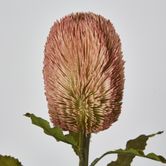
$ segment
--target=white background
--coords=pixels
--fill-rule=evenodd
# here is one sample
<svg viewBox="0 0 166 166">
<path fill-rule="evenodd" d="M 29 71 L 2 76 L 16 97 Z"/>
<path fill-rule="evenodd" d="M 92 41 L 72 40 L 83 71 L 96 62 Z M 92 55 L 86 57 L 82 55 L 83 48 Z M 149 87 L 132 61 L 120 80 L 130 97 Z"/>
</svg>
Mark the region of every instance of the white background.
<svg viewBox="0 0 166 166">
<path fill-rule="evenodd" d="M 47 105 L 44 94 L 42 74 L 44 45 L 50 28 L 56 20 L 72 12 L 89 11 L 102 15 L 111 20 L 120 36 L 122 43 L 124 58 L 126 62 L 125 67 L 125 73 L 126 77 L 123 109 L 118 121 L 109 129 L 103 132 L 93 135 L 91 142 L 90 157 L 90 162 L 96 157 L 109 150 L 124 147 L 127 140 L 135 137 L 143 133 L 148 134 L 166 129 L 166 30 L 166 0 L 81 0 L 14 0 L 0 0 L 0 154 L 9 154 L 18 157 L 22 162 L 24 166 L 78 166 L 78 159 L 72 151 L 69 145 L 57 142 L 52 138 L 43 134 L 41 129 L 31 124 L 30 120 L 22 115 L 29 111 L 48 120 Z M 150 139 L 146 152 L 154 151 L 158 154 L 166 155 L 166 133 Z M 165 165 L 160 163 L 146 159 L 136 158 L 132 165 L 135 166 L 157 166 Z M 116 158 L 108 156 L 99 163 L 98 166 L 105 166 L 110 160 Z"/>
</svg>

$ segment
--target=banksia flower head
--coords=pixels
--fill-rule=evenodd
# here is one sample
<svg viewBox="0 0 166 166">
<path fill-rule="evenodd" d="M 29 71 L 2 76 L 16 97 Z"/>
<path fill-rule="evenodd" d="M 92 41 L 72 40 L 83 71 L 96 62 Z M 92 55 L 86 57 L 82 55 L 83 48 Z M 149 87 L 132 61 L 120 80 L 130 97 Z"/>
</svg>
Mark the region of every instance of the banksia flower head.
<svg viewBox="0 0 166 166">
<path fill-rule="evenodd" d="M 55 126 L 59 126 L 64 130 L 78 132 L 83 130 L 86 133 L 91 133 L 100 131 L 109 128 L 112 123 L 116 121 L 121 111 L 122 98 L 124 83 L 124 63 L 122 56 L 120 40 L 111 22 L 102 17 L 102 16 L 91 13 L 76 13 L 65 17 L 59 21 L 55 22 L 50 31 L 45 47 L 44 69 L 43 69 L 45 89 L 45 93 L 47 98 L 50 117 L 52 122 Z"/>
</svg>

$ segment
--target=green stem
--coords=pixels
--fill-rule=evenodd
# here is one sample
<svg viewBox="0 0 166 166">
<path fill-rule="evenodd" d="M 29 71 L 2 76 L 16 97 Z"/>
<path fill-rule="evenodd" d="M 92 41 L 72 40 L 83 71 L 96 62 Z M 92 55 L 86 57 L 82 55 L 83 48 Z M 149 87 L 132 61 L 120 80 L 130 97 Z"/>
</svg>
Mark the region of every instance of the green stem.
<svg viewBox="0 0 166 166">
<path fill-rule="evenodd" d="M 88 166 L 89 152 L 90 135 L 91 134 L 85 134 L 84 132 L 80 132 L 79 137 L 79 166 Z"/>
</svg>

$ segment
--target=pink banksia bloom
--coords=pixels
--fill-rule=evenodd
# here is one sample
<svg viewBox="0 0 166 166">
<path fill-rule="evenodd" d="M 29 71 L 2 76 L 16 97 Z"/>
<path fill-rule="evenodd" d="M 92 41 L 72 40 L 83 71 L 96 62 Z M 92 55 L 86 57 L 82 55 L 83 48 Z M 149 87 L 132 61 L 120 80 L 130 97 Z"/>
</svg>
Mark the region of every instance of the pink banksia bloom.
<svg viewBox="0 0 166 166">
<path fill-rule="evenodd" d="M 110 127 L 112 123 L 116 121 L 121 111 L 122 100 L 124 84 L 124 62 L 122 58 L 121 45 L 119 37 L 110 21 L 102 17 L 102 16 L 91 13 L 75 13 L 77 14 L 72 14 L 65 17 L 59 21 L 55 22 L 50 31 L 45 47 L 45 55 L 43 72 L 44 76 L 45 92 L 48 103 L 48 107 L 51 120 L 54 125 L 60 127 L 64 130 L 78 132 L 83 130 L 87 133 L 92 133 L 101 131 Z"/>
</svg>

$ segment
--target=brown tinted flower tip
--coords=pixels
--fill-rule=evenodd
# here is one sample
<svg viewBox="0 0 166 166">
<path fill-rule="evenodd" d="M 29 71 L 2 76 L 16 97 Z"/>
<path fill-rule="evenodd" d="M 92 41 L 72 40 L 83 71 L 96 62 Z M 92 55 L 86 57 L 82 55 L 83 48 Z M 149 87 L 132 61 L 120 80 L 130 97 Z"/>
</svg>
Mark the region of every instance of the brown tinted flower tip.
<svg viewBox="0 0 166 166">
<path fill-rule="evenodd" d="M 59 21 L 55 22 L 50 31 L 45 47 L 45 55 L 43 72 L 44 76 L 45 92 L 48 103 L 48 108 L 52 123 L 56 126 L 60 126 L 64 130 L 78 132 L 83 129 L 87 133 L 91 133 L 100 131 L 109 128 L 112 123 L 116 121 L 121 111 L 122 98 L 124 85 L 124 62 L 122 58 L 121 45 L 120 40 L 111 22 L 102 17 L 102 16 L 91 13 L 75 13 L 77 14 L 72 14 L 65 17 Z"/>
</svg>

